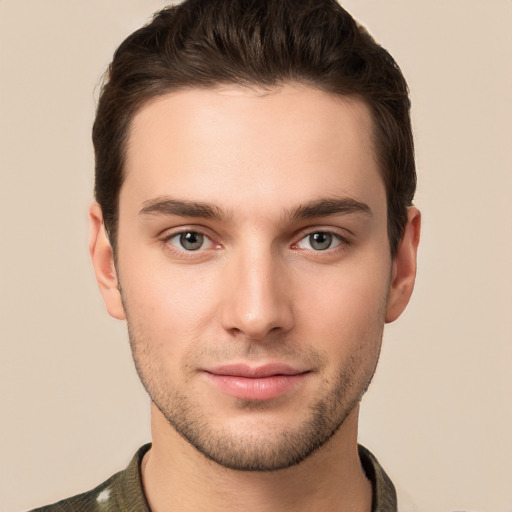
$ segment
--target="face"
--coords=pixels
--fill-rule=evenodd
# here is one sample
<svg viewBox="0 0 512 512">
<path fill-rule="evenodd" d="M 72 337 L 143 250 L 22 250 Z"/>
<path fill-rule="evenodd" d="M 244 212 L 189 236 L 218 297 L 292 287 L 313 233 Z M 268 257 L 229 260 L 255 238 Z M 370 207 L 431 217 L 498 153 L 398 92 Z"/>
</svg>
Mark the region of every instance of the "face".
<svg viewBox="0 0 512 512">
<path fill-rule="evenodd" d="M 385 188 L 375 161 L 371 138 L 372 121 L 368 108 L 357 99 L 340 98 L 305 86 L 287 85 L 267 91 L 227 88 L 182 91 L 166 95 L 145 106 L 133 120 L 126 158 L 126 178 L 120 194 L 117 267 L 101 286 L 110 314 L 127 319 L 134 360 L 142 381 L 168 428 L 172 428 L 204 455 L 226 467 L 247 470 L 274 470 L 296 464 L 326 443 L 355 408 L 372 377 L 377 362 L 385 320 L 396 303 L 395 279 L 400 272 L 390 256 L 387 229 Z"/>
</svg>

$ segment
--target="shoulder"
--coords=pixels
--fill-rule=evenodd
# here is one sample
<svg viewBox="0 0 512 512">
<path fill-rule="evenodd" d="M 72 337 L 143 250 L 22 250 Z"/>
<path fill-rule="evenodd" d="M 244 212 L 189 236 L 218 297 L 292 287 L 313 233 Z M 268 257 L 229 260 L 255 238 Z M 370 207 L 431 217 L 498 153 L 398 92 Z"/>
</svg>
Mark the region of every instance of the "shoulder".
<svg viewBox="0 0 512 512">
<path fill-rule="evenodd" d="M 112 489 L 116 485 L 116 481 L 119 479 L 120 473 L 117 473 L 95 488 L 91 490 L 75 496 L 60 501 L 56 503 L 35 509 L 30 512 L 98 512 L 100 511 L 105 512 L 110 509 L 104 507 L 108 503 Z"/>
<path fill-rule="evenodd" d="M 90 491 L 62 500 L 56 503 L 35 509 L 30 512 L 112 512 L 127 511 L 148 512 L 149 508 L 145 499 L 142 487 L 142 480 L 140 470 L 140 464 L 144 455 L 152 445 L 148 444 L 139 449 L 126 469 L 115 474 L 107 480 Z"/>
</svg>

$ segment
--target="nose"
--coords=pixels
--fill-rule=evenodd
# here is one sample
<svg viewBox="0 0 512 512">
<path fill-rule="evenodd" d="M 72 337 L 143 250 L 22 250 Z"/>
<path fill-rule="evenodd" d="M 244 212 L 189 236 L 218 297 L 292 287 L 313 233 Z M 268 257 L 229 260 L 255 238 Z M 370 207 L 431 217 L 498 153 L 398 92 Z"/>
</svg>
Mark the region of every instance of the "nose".
<svg viewBox="0 0 512 512">
<path fill-rule="evenodd" d="M 247 250 L 235 257 L 226 268 L 226 274 L 222 316 L 223 328 L 236 335 L 242 335 L 252 340 L 264 340 L 269 334 L 284 333 L 292 329 L 294 322 L 292 303 L 292 291 L 287 278 L 286 268 L 272 252 L 254 249 Z"/>
</svg>

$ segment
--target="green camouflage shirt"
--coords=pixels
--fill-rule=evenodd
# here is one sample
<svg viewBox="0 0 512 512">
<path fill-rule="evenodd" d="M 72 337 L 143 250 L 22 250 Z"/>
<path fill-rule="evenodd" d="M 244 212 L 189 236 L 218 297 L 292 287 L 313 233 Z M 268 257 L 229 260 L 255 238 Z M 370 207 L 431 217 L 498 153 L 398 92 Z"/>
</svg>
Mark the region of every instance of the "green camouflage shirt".
<svg viewBox="0 0 512 512">
<path fill-rule="evenodd" d="M 93 490 L 87 492 L 51 505 L 36 509 L 31 512 L 151 512 L 143 492 L 140 467 L 143 456 L 152 445 L 148 444 L 139 449 L 126 469 L 114 475 Z M 397 503 L 396 494 L 393 484 L 376 459 L 368 450 L 359 445 L 359 454 L 364 471 L 371 482 L 373 490 L 372 507 L 372 512 L 397 512 Z"/>
</svg>

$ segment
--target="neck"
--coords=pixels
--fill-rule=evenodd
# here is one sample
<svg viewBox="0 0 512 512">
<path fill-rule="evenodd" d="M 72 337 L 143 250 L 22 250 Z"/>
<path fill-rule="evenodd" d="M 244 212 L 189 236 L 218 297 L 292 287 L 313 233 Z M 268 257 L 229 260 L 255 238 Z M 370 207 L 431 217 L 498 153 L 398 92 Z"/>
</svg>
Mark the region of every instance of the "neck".
<svg viewBox="0 0 512 512">
<path fill-rule="evenodd" d="M 189 511 L 228 512 L 242 510 L 250 512 L 291 511 L 298 512 L 314 510 L 318 512 L 331 511 L 369 512 L 371 508 L 371 485 L 364 475 L 357 451 L 357 428 L 358 406 L 351 412 L 335 435 L 323 446 L 301 463 L 286 469 L 271 472 L 241 471 L 227 469 L 207 459 L 175 432 L 158 410 L 152 405 L 152 428 L 153 446 L 143 459 L 142 471 L 144 490 L 152 512 Z"/>
</svg>

